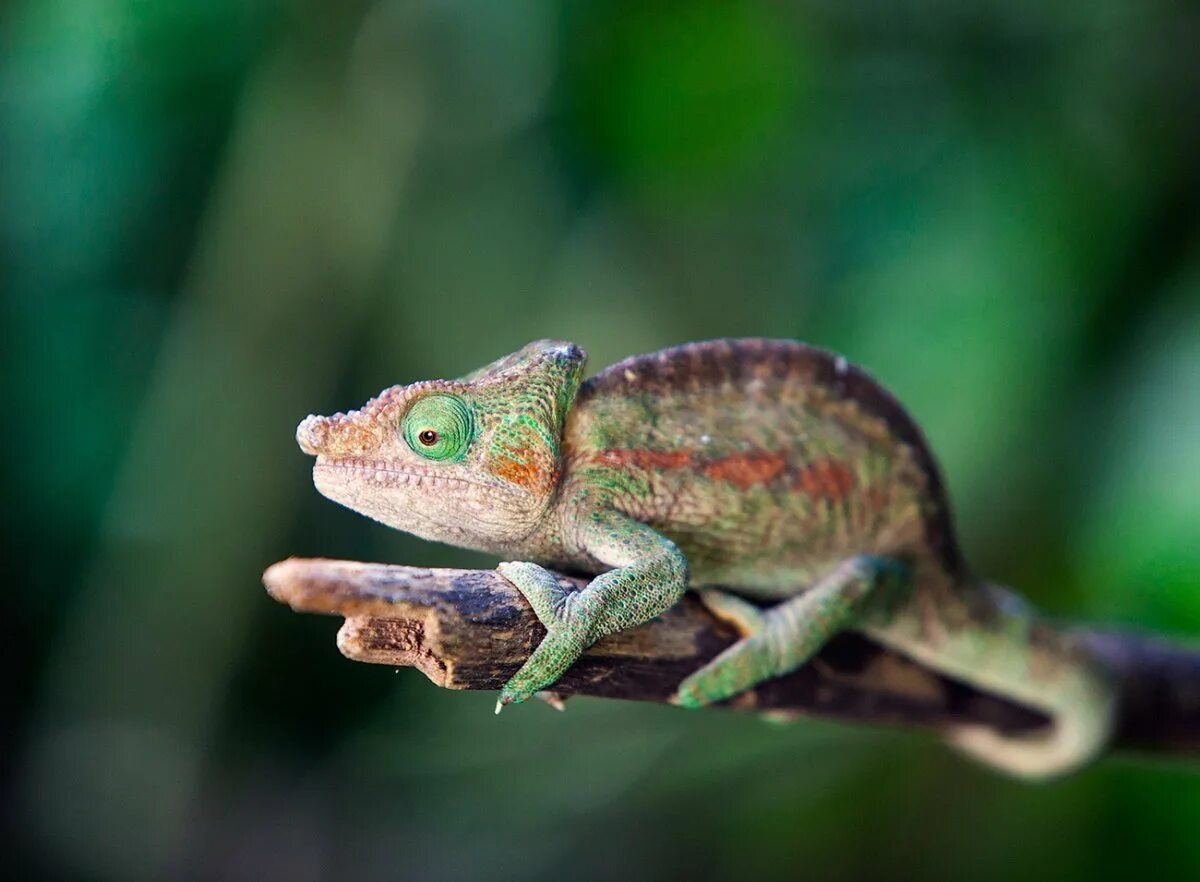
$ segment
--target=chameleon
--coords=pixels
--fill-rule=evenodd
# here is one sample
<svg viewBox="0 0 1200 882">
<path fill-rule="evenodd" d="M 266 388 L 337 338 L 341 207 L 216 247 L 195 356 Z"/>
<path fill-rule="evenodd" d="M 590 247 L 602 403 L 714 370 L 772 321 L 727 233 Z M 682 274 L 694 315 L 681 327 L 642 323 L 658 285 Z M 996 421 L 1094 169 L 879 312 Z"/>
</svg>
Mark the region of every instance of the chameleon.
<svg viewBox="0 0 1200 882">
<path fill-rule="evenodd" d="M 691 709 L 713 704 L 801 666 L 839 631 L 855 631 L 947 676 L 1038 711 L 1048 722 L 1032 732 L 1004 733 L 979 725 L 959 725 L 946 732 L 948 743 L 1001 771 L 1025 778 L 1047 778 L 1076 770 L 1101 753 L 1113 729 L 1116 695 L 1112 674 L 1069 633 L 1046 624 L 1018 595 L 973 576 L 957 542 L 943 478 L 921 430 L 893 395 L 862 369 L 833 353 L 786 339 L 720 339 L 682 345 L 622 360 L 584 381 L 585 351 L 571 342 L 539 340 L 458 379 L 424 381 L 387 388 L 356 411 L 304 418 L 295 432 L 300 449 L 315 457 L 313 480 L 321 495 L 369 517 L 414 535 L 511 558 L 496 568 L 527 600 L 548 633 L 501 691 L 495 710 L 547 691 L 587 648 L 604 636 L 648 622 L 693 589 L 711 613 L 734 626 L 739 639 L 680 683 L 673 702 Z M 584 590 L 566 590 L 548 568 L 592 574 Z"/>
</svg>

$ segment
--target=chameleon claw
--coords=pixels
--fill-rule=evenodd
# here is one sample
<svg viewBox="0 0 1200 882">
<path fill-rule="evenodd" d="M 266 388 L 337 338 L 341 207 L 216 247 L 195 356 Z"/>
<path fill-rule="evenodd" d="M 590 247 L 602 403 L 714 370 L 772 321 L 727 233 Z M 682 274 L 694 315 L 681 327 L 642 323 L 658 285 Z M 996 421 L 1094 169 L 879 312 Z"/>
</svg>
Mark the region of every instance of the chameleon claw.
<svg viewBox="0 0 1200 882">
<path fill-rule="evenodd" d="M 529 694 L 523 694 L 518 691 L 510 689 L 506 686 L 501 692 L 496 704 L 495 710 L 495 714 L 499 714 L 503 708 L 511 704 L 520 703 L 528 699 Z"/>
<path fill-rule="evenodd" d="M 535 696 L 540 699 L 556 711 L 562 712 L 566 710 L 566 698 L 557 692 L 552 690 L 542 690 L 535 693 Z"/>
<path fill-rule="evenodd" d="M 705 706 L 707 703 L 691 685 L 685 683 L 670 697 L 669 703 L 676 706 L 691 709 L 696 709 Z"/>
</svg>

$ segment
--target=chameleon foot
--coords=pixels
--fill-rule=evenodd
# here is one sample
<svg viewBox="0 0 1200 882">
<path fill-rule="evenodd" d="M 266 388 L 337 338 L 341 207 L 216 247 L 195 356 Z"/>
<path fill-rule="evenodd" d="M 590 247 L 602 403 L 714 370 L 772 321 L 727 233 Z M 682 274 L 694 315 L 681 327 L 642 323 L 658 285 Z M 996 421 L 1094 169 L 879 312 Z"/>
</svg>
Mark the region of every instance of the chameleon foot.
<svg viewBox="0 0 1200 882">
<path fill-rule="evenodd" d="M 507 704 L 524 702 L 558 679 L 593 641 L 587 606 L 580 606 L 579 599 L 582 593 L 566 589 L 554 575 L 539 565 L 526 562 L 504 562 L 496 568 L 508 581 L 512 582 L 529 602 L 547 631 L 547 635 L 524 664 L 502 689 L 496 708 L 496 714 Z"/>
</svg>

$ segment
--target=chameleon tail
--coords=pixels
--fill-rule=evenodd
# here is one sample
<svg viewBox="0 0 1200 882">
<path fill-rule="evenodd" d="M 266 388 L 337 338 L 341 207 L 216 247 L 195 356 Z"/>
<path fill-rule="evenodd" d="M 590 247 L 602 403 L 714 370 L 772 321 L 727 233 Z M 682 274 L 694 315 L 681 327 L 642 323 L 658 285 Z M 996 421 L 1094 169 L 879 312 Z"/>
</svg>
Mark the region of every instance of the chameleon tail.
<svg viewBox="0 0 1200 882">
<path fill-rule="evenodd" d="M 880 638 L 932 668 L 1045 714 L 1051 720 L 1045 728 L 1025 733 L 1007 733 L 982 725 L 958 726 L 947 735 L 947 742 L 978 760 L 1014 776 L 1029 779 L 1053 778 L 1074 771 L 1099 756 L 1109 741 L 1114 724 L 1118 693 L 1115 677 L 1077 635 L 1045 625 L 1019 597 L 997 587 L 988 585 L 966 588 L 967 618 L 959 628 L 951 621 L 940 622 L 942 632 L 936 640 L 896 640 L 894 634 L 880 633 Z"/>
<path fill-rule="evenodd" d="M 1039 638 L 1039 645 L 1027 647 L 1028 669 L 1032 671 L 1042 664 L 1054 670 L 1043 677 L 1012 670 L 998 671 L 996 676 L 980 677 L 980 686 L 992 686 L 1017 701 L 1047 714 L 1052 720 L 1044 730 L 1026 734 L 1008 734 L 983 726 L 962 726 L 950 732 L 946 741 L 961 751 L 1000 770 L 1021 778 L 1042 779 L 1063 775 L 1076 770 L 1099 756 L 1109 741 L 1115 720 L 1116 690 L 1111 677 L 1067 633 L 1048 632 Z"/>
</svg>

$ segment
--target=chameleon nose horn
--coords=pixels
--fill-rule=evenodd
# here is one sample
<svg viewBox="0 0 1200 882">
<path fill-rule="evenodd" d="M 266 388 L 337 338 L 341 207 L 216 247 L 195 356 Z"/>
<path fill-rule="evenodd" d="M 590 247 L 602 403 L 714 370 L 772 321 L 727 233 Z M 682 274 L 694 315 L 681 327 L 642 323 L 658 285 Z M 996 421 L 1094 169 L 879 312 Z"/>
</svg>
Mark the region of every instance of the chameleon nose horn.
<svg viewBox="0 0 1200 882">
<path fill-rule="evenodd" d="M 325 417 L 314 415 L 308 415 L 298 426 L 296 432 L 296 440 L 302 451 L 310 455 L 320 454 L 325 448 L 329 433 L 329 420 Z"/>
</svg>

